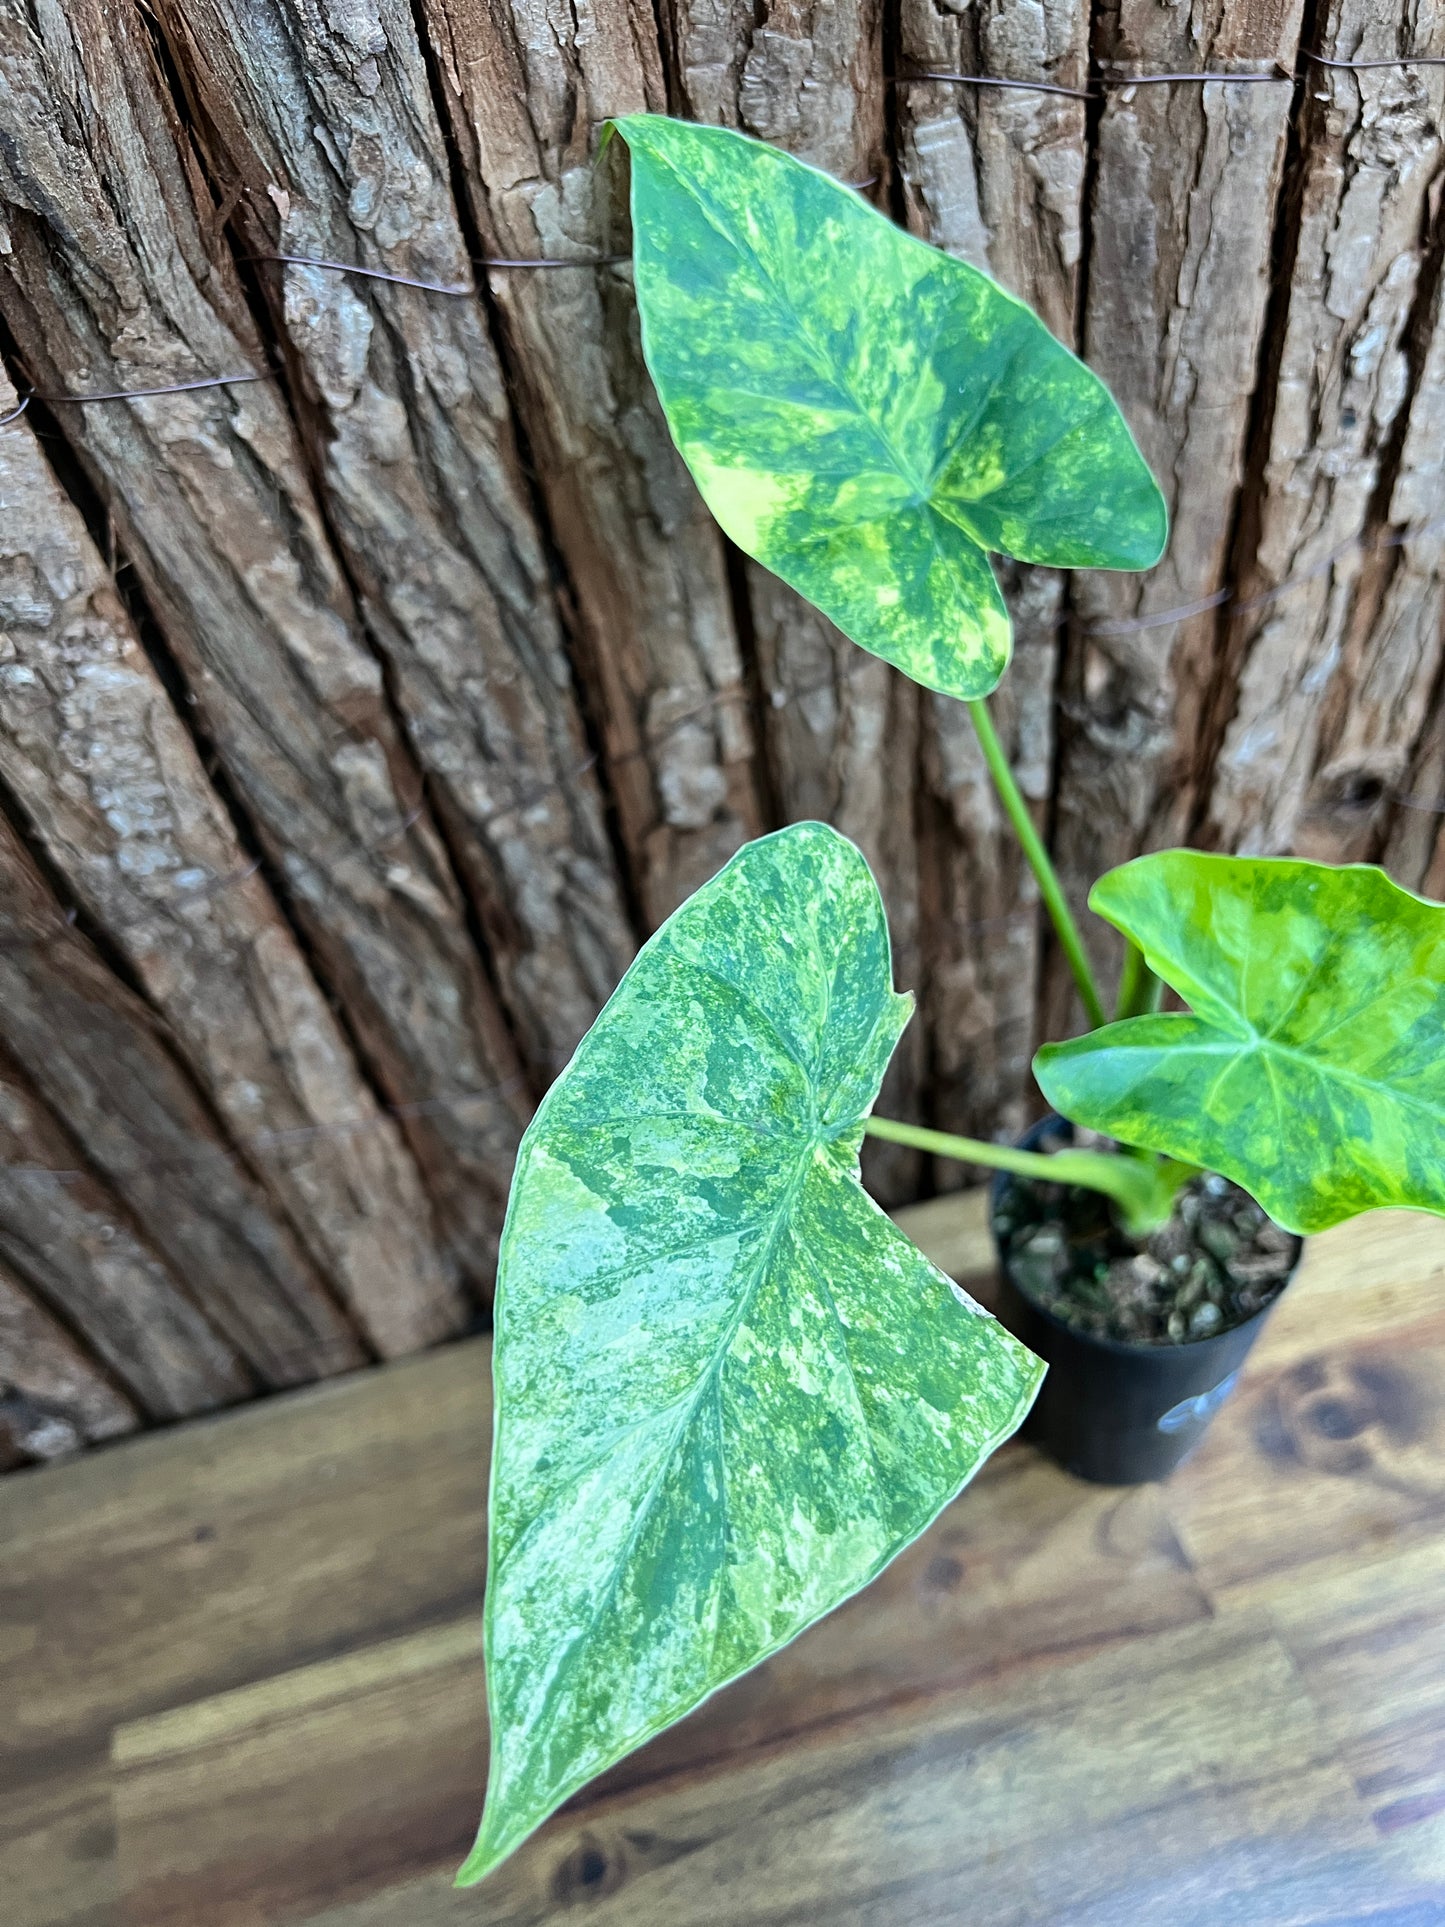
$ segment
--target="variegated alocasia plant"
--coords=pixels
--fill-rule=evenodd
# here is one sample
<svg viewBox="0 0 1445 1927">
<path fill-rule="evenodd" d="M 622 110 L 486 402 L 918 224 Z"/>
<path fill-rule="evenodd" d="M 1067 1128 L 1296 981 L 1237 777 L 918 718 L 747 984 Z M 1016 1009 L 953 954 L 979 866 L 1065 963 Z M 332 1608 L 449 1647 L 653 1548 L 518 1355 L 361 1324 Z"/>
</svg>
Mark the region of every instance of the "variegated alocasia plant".
<svg viewBox="0 0 1445 1927">
<path fill-rule="evenodd" d="M 1377 869 L 1167 852 L 1124 865 L 1096 885 L 1090 904 L 1129 940 L 1115 1021 L 1108 1024 L 1083 944 L 983 702 L 1005 669 L 1010 633 L 989 552 L 1060 566 L 1148 567 L 1167 533 L 1160 494 L 1107 391 L 989 278 L 905 235 L 842 184 L 740 135 L 638 115 L 617 123 L 631 156 L 637 290 L 645 354 L 677 445 L 726 532 L 869 649 L 928 687 L 964 700 L 1076 977 L 1091 1030 L 1038 1053 L 1035 1075 L 1058 1110 L 1134 1151 L 1038 1154 L 872 1117 L 872 1104 L 912 1004 L 894 992 L 882 901 L 860 852 L 822 824 L 800 824 L 748 845 L 649 941 L 536 1115 L 520 1150 L 499 1261 L 486 1649 L 493 1757 L 481 1833 L 459 1881 L 478 1881 L 579 1787 L 861 1588 L 946 1505 L 1025 1415 L 1043 1373 L 1038 1361 L 943 1277 L 865 1196 L 856 1163 L 864 1134 L 1103 1191 L 1140 1234 L 1167 1219 L 1180 1186 L 1205 1166 L 1242 1184 L 1289 1230 L 1314 1231 L 1381 1204 L 1445 1211 L 1445 909 L 1403 891 Z M 1158 1009 L 1166 983 L 1189 1008 Z"/>
</svg>

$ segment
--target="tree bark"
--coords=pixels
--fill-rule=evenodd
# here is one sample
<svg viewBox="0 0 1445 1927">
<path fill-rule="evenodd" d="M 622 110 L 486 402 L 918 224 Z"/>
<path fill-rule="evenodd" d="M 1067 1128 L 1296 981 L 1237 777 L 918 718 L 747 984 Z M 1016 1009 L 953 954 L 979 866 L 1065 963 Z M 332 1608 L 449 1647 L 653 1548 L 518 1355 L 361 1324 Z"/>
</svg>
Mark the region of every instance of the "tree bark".
<svg viewBox="0 0 1445 1927">
<path fill-rule="evenodd" d="M 59 488 L 26 422 L 0 433 L 0 496 L 8 510 L 0 534 L 0 778 L 22 802 L 29 827 L 75 902 L 105 933 L 188 1055 L 188 1062 L 233 1139 L 249 1144 L 252 1159 L 321 1271 L 338 1289 L 372 1343 L 384 1356 L 410 1350 L 459 1327 L 465 1308 L 435 1249 L 419 1178 L 395 1124 L 381 1113 L 290 932 L 211 789 L 196 752 L 134 632 L 78 512 Z M 16 407 L 15 393 L 0 375 L 0 416 Z"/>
<path fill-rule="evenodd" d="M 1377 529 L 1356 599 L 1342 668 L 1330 691 L 1317 769 L 1295 841 L 1299 853 L 1335 862 L 1375 858 L 1387 843 L 1391 807 L 1420 810 L 1410 771 L 1428 742 L 1432 694 L 1438 690 L 1445 650 L 1445 303 L 1440 261 L 1445 238 L 1437 211 L 1433 300 L 1417 304 L 1428 338 L 1383 530 Z M 1438 782 L 1426 798 L 1438 812 L 1440 789 Z M 1442 181 L 1437 177 L 1435 197 L 1438 206 Z"/>
<path fill-rule="evenodd" d="M 308 483 L 295 433 L 272 382 L 59 409 L 68 436 L 110 514 L 188 686 L 186 698 L 263 846 L 376 1077 L 390 1098 L 408 1105 L 404 1125 L 455 1257 L 474 1278 L 487 1277 L 523 1109 L 514 1052 L 466 928 L 460 894 L 426 812 L 415 769 L 391 720 L 378 665 L 362 640 Z M 200 379 L 266 366 L 233 270 L 220 247 L 194 162 L 179 139 L 139 16 L 89 0 L 32 14 L 21 0 L 0 0 L 0 108 L 8 133 L 0 159 L 0 306 L 42 391 L 86 394 Z"/>
<path fill-rule="evenodd" d="M 1229 656 L 1238 678 L 1215 695 L 1229 717 L 1209 795 L 1209 835 L 1227 847 L 1271 853 L 1296 848 L 1321 855 L 1366 853 L 1419 732 L 1440 646 L 1440 569 L 1445 531 L 1417 532 L 1445 515 L 1439 489 L 1445 412 L 1429 393 L 1441 378 L 1440 349 L 1423 371 L 1410 352 L 1424 350 L 1437 317 L 1419 312 L 1439 295 L 1430 242 L 1432 200 L 1445 158 L 1445 71 L 1423 67 L 1350 72 L 1311 70 L 1298 239 L 1258 510 L 1258 537 L 1243 593 L 1261 606 L 1241 610 L 1232 625 Z M 1322 51 L 1333 59 L 1388 59 L 1404 51 L 1445 55 L 1445 7 L 1423 8 L 1405 49 L 1402 24 L 1383 19 L 1368 0 L 1335 0 L 1325 20 Z M 1397 550 L 1371 552 L 1382 518 L 1408 539 Z"/>
<path fill-rule="evenodd" d="M 262 270 L 276 329 L 295 366 L 332 527 L 337 531 L 365 621 L 391 673 L 399 707 L 481 919 L 508 1007 L 542 1086 L 566 1059 L 632 957 L 633 942 L 578 712 L 553 585 L 517 454 L 503 379 L 478 296 L 455 297 L 289 263 Z M 246 6 L 166 0 L 155 9 L 171 42 L 217 182 L 241 188 L 234 219 L 246 254 L 292 253 L 463 287 L 473 279 L 412 13 L 403 0 L 372 0 L 343 12 L 299 0 L 250 0 Z"/>
<path fill-rule="evenodd" d="M 1211 82 L 1112 89 L 1098 127 L 1084 334 L 1085 358 L 1112 388 L 1169 502 L 1172 536 L 1163 562 L 1143 576 L 1090 571 L 1075 578 L 1074 597 L 1085 631 L 1067 652 L 1061 684 L 1066 730 L 1057 795 L 1057 845 L 1066 888 L 1080 906 L 1099 873 L 1151 846 L 1183 837 L 1217 648 L 1214 611 L 1155 623 L 1166 612 L 1211 597 L 1225 582 L 1270 288 L 1271 248 L 1292 94 L 1290 84 Z M 1159 7 L 1154 0 L 1119 0 L 1102 8 L 1095 25 L 1095 61 L 1113 81 L 1135 72 L 1294 70 L 1300 0 L 1203 0 L 1189 8 Z M 1113 955 L 1113 942 L 1092 918 L 1085 935 L 1099 955 Z"/>
<path fill-rule="evenodd" d="M 0 1258 L 40 1303 L 82 1338 L 145 1415 L 154 1419 L 173 1419 L 238 1401 L 259 1389 L 256 1378 L 233 1348 L 182 1290 L 158 1255 L 139 1233 L 124 1204 L 85 1165 L 80 1148 L 69 1140 L 12 1061 L 0 1054 Z"/>
<path fill-rule="evenodd" d="M 978 74 L 1081 90 L 1088 76 L 1088 15 L 1084 0 L 1054 0 L 1027 10 L 997 0 L 954 14 L 923 0 L 903 0 L 898 123 L 904 204 L 912 230 L 988 273 L 1026 301 L 1066 345 L 1076 345 L 1085 149 L 1084 102 L 1062 96 L 906 78 L 930 72 Z M 968 717 L 958 704 L 933 696 L 924 703 L 924 975 L 934 1113 L 945 1130 L 1013 1134 L 1026 1122 L 1040 957 L 1038 901 L 1033 879 L 998 805 Z M 1015 658 L 990 708 L 1022 789 L 1043 826 L 1053 785 L 1053 710 L 1065 582 L 1056 572 L 1002 565 L 999 572 L 1014 625 Z M 960 1167 L 939 1166 L 941 1182 L 960 1183 Z"/>
<path fill-rule="evenodd" d="M 0 819 L 0 1009 L 5 1010 L 5 1049 L 83 1148 L 83 1157 L 124 1203 L 141 1235 L 167 1262 L 214 1326 L 267 1386 L 294 1384 L 362 1363 L 365 1353 L 311 1267 L 293 1234 L 217 1129 L 173 1056 L 169 1037 L 145 1005 L 111 975 L 59 907 L 9 824 Z"/>
<path fill-rule="evenodd" d="M 84 1445 L 121 1435 L 136 1428 L 136 1411 L 64 1329 L 25 1293 L 18 1281 L 0 1263 L 0 1472 L 64 1457 Z"/>
<path fill-rule="evenodd" d="M 764 824 L 754 767 L 755 747 L 721 541 L 673 448 L 643 365 L 629 275 L 625 265 L 537 271 L 495 269 L 488 274 L 516 382 L 519 410 L 578 617 L 580 661 L 599 728 L 606 772 L 646 922 L 653 927 Z M 534 0 L 423 0 L 475 225 L 489 257 L 591 261 L 625 243 L 616 160 L 593 166 L 597 132 L 606 117 L 666 106 L 655 19 L 645 0 L 609 0 L 571 16 Z"/>
<path fill-rule="evenodd" d="M 1410 773 L 1410 788 L 1397 796 L 1382 853 L 1383 864 L 1399 882 L 1429 898 L 1445 902 L 1445 688 L 1437 687 L 1431 712 Z"/>
</svg>

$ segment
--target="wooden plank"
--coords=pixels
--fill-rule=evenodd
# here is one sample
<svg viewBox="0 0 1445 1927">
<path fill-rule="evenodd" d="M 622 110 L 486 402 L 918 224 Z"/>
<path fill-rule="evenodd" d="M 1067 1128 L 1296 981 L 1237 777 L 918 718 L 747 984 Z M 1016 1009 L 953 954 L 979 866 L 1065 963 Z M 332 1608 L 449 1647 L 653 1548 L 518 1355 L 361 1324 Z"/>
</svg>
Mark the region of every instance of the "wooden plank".
<svg viewBox="0 0 1445 1927">
<path fill-rule="evenodd" d="M 5 1048 L 83 1147 L 85 1162 L 100 1173 L 150 1245 L 161 1254 L 209 1320 L 266 1386 L 292 1384 L 356 1365 L 365 1354 L 349 1324 L 327 1293 L 290 1229 L 215 1124 L 175 1057 L 172 1040 L 147 1006 L 106 969 L 86 940 L 66 920 L 9 824 L 0 818 L 0 1003 L 6 1018 Z"/>
<path fill-rule="evenodd" d="M 23 804 L 29 827 L 73 899 L 104 932 L 182 1046 L 203 1090 L 235 1140 L 241 1143 L 320 1269 L 355 1313 L 368 1340 L 385 1355 L 412 1349 L 458 1328 L 466 1312 L 432 1242 L 426 1200 L 397 1125 L 382 1114 L 266 885 L 248 860 L 153 667 L 147 659 L 78 513 L 59 488 L 26 421 L 0 434 L 0 494 L 7 508 L 0 534 L 0 775 Z M 15 392 L 0 374 L 0 416 L 16 407 Z"/>
<path fill-rule="evenodd" d="M 1066 717 L 1057 800 L 1057 845 L 1067 887 L 1081 905 L 1097 875 L 1144 848 L 1183 837 L 1214 661 L 1216 620 L 1213 609 L 1166 624 L 1105 633 L 1101 625 L 1142 623 L 1215 594 L 1225 582 L 1270 285 L 1271 247 L 1291 99 L 1289 84 L 1182 83 L 1110 90 L 1098 126 L 1083 337 L 1086 359 L 1113 389 L 1167 497 L 1173 531 L 1164 561 L 1143 576 L 1088 571 L 1075 579 L 1074 603 L 1088 630 L 1067 653 L 1061 688 Z M 1245 0 L 1215 0 L 1189 11 L 1124 0 L 1100 16 L 1094 54 L 1103 73 L 1294 69 L 1300 22 L 1299 0 L 1262 7 Z M 1112 939 L 1092 919 L 1087 938 L 1104 952 Z"/>
<path fill-rule="evenodd" d="M 168 1420 L 236 1401 L 259 1389 L 254 1374 L 180 1287 L 154 1248 L 139 1234 L 119 1198 L 85 1168 L 79 1148 L 69 1140 L 9 1058 L 0 1049 L 0 1258 L 38 1299 L 80 1335 L 148 1417 Z"/>
<path fill-rule="evenodd" d="M 898 136 L 904 206 L 912 230 L 988 272 L 1031 305 L 1066 345 L 1076 344 L 1085 152 L 1085 104 L 1062 96 L 907 79 L 924 72 L 970 73 L 1079 89 L 1088 73 L 1088 10 L 1081 0 L 1055 0 L 1023 10 L 997 0 L 958 12 L 905 0 L 900 17 Z M 941 1127 L 970 1134 L 1016 1133 L 1026 1123 L 1038 985 L 1040 927 L 1034 882 L 995 799 L 969 720 L 958 704 L 932 696 L 923 704 L 923 994 L 933 1117 Z M 1054 572 L 1002 566 L 1000 573 L 1015 628 L 1015 659 L 991 708 L 1021 786 L 1042 824 L 1053 785 L 1054 711 L 1064 579 Z M 962 1167 L 939 1164 L 939 1182 L 958 1185 Z"/>
<path fill-rule="evenodd" d="M 196 1919 L 243 1922 L 253 1907 L 286 1919 L 464 1853 L 475 1826 L 487 1752 L 479 1619 L 475 1616 L 119 1727 L 115 1740 L 121 1877 L 133 1917 L 155 1927 Z M 867 1592 L 615 1770 L 574 1804 L 589 1807 L 621 1791 L 699 1775 L 873 1710 L 949 1692 L 1209 1614 L 1167 1530 L 1154 1493 L 1086 1492 L 1029 1453 L 1009 1453 Z"/>
<path fill-rule="evenodd" d="M 1438 1838 L 1417 1800 L 1434 1789 L 1430 1684 L 1409 1719 L 1409 1685 L 1434 1652 L 1430 1557 L 1440 1520 L 1370 1536 L 1380 1517 L 1339 1511 L 1340 1472 L 1320 1462 L 1286 1492 L 1266 1484 L 1259 1514 L 1302 1562 L 1297 1577 L 1256 1557 L 1264 1541 L 1237 1466 L 1211 1541 L 1187 1496 L 1204 1457 L 1166 1486 L 1122 1493 L 1076 1485 L 1024 1448 L 1009 1447 L 880 1582 L 589 1791 L 486 1891 L 489 1919 L 561 1919 L 580 1903 L 683 1926 L 702 1907 L 747 1920 L 956 1920 L 960 1892 L 980 1918 L 1095 1926 L 1165 1913 L 1190 1923 L 1377 1922 L 1422 1927 L 1445 1897 Z M 478 1899 L 448 1886 L 476 1816 L 482 1727 L 478 1640 L 486 1441 L 485 1344 L 460 1345 L 7 1482 L 0 1490 L 0 1640 L 23 1665 L 0 1755 L 56 1802 L 117 1725 L 119 1865 L 134 1922 L 320 1919 L 335 1927 L 475 1919 Z M 1384 1213 L 1315 1244 L 1308 1288 L 1292 1287 L 1266 1340 L 1285 1372 L 1325 1329 L 1362 1357 L 1411 1354 L 1445 1278 L 1438 1222 Z M 933 1252 L 980 1261 L 978 1199 L 936 1201 L 907 1219 Z M 1423 1432 L 1392 1469 L 1430 1468 L 1439 1455 Z M 1249 1429 L 1244 1395 L 1221 1413 L 1215 1434 Z M 1198 1540 L 1199 1575 L 1184 1561 L 1169 1515 Z M 1244 1571 L 1229 1557 L 1233 1519 L 1242 1521 Z M 1363 1688 L 1369 1652 L 1382 1669 L 1379 1693 Z M 1373 1589 L 1348 1583 L 1359 1566 L 1377 1568 Z"/>
<path fill-rule="evenodd" d="M 301 448 L 273 381 L 59 411 L 68 437 L 109 513 L 186 684 L 186 705 L 256 832 L 378 1082 L 407 1109 L 403 1124 L 459 1265 L 485 1279 L 522 1114 L 514 1053 L 465 924 L 462 902 L 386 700 L 380 668 L 361 635 L 311 489 Z M 35 14 L 19 0 L 0 4 L 0 108 L 9 136 L 0 169 L 0 309 L 44 393 L 103 393 L 264 369 L 267 364 L 192 155 L 177 131 L 148 30 L 136 8 L 83 0 Z M 465 1107 L 435 1100 L 478 1092 Z"/>
<path fill-rule="evenodd" d="M 1282 1583 L 1310 1585 L 1316 1572 L 1439 1536 L 1445 1512 L 1441 1443 L 1445 1436 L 1445 1246 L 1438 1220 L 1402 1213 L 1369 1215 L 1315 1242 L 1312 1260 L 1273 1314 L 1231 1403 L 1231 1423 L 1218 1423 L 1168 1488 L 1168 1513 L 1211 1596 L 1256 1597 Z"/>
<path fill-rule="evenodd" d="M 624 970 L 634 948 L 571 681 L 556 596 L 513 438 L 506 389 L 480 302 L 291 264 L 262 272 L 278 337 L 287 344 L 311 407 L 306 412 L 330 522 L 340 541 L 366 624 L 390 667 L 399 706 L 479 912 L 507 1004 L 543 1084 L 567 1057 Z M 246 254 L 292 253 L 465 288 L 472 277 L 412 12 L 405 0 L 377 0 L 364 21 L 284 0 L 234 10 L 219 0 L 198 6 L 167 3 L 155 9 L 174 51 L 214 179 L 240 188 L 234 220 Z"/>
<path fill-rule="evenodd" d="M 480 1616 L 377 1646 L 117 1728 L 112 1749 L 122 1919 L 146 1927 L 241 1927 L 296 1918 L 460 1858 L 475 1829 L 486 1772 L 487 1728 L 482 1687 Z"/>
<path fill-rule="evenodd" d="M 7 1779 L 0 1805 L 0 1893 L 4 1893 L 7 1927 L 116 1927 L 121 1918 L 121 1895 L 116 1875 L 116 1835 L 112 1799 L 112 1773 L 103 1751 L 61 1775 Z"/>
<path fill-rule="evenodd" d="M 13 1273 L 0 1263 L 0 1472 L 30 1463 L 46 1463 L 71 1454 L 85 1444 L 126 1434 L 138 1423 L 135 1409 L 99 1368 L 97 1363 L 58 1323 L 33 1300 Z"/>
<path fill-rule="evenodd" d="M 1410 1889 L 1378 1848 L 1345 1774 L 1331 1758 L 1313 1709 L 1267 1627 L 1235 1621 L 1150 1635 L 1102 1655 L 851 1722 L 706 1770 L 604 1797 L 558 1819 L 491 1878 L 482 1896 L 449 1891 L 450 1866 L 334 1905 L 281 1907 L 271 1918 L 358 1927 L 404 1919 L 418 1927 L 476 1919 L 479 1901 L 497 1927 L 558 1921 L 583 1903 L 599 1923 L 803 1923 L 957 1922 L 963 1895 L 970 1918 L 1022 1927 L 1043 1920 L 1081 1927 L 1161 1915 L 1188 1924 L 1270 1921 L 1275 1927 L 1350 1918 L 1345 1909 L 1405 1900 Z M 181 1810 L 166 1819 L 164 1800 L 197 1783 L 175 1751 L 207 1716 L 223 1731 L 216 1709 L 200 1709 L 157 1732 L 124 1735 L 122 1755 L 136 1762 L 120 1791 L 120 1864 L 140 1874 L 147 1851 L 187 1850 Z M 153 1908 L 165 1891 L 165 1860 L 126 1899 Z M 218 1924 L 246 1919 L 223 1889 Z M 231 1736 L 255 1761 L 264 1732 Z M 185 1917 L 132 1910 L 136 1923 Z M 279 1733 L 269 1763 L 281 1765 Z"/>
<path fill-rule="evenodd" d="M 1277 1585 L 1268 1595 L 1270 1617 L 1334 1739 L 1378 1830 L 1415 1849 L 1417 1862 L 1445 1869 L 1445 1591 L 1442 1587 L 1442 1548 L 1438 1537 L 1422 1545 L 1370 1559 L 1339 1557 L 1334 1571 L 1314 1573 L 1309 1584 Z"/>
<path fill-rule="evenodd" d="M 466 1342 L 168 1432 L 140 1436 L 60 1469 L 29 1472 L 0 1482 L 0 1630 L 19 1666 L 7 1669 L 7 1719 L 0 1731 L 0 1776 L 39 1774 L 107 1743 L 115 1723 L 451 1618 L 480 1614 L 484 1547 L 483 1514 L 490 1405 L 484 1346 Z"/>
<path fill-rule="evenodd" d="M 625 266 L 536 272 L 497 270 L 489 275 L 529 447 L 578 614 L 580 662 L 596 714 L 619 826 L 647 921 L 654 926 L 763 825 L 748 697 L 719 536 L 673 449 L 641 360 L 630 280 Z M 595 133 L 606 116 L 666 106 L 656 18 L 646 0 L 602 0 L 574 19 L 534 0 L 426 0 L 423 8 L 476 229 L 489 257 L 593 260 L 625 244 L 615 167 L 594 171 Z"/>
<path fill-rule="evenodd" d="M 1304 121 L 1298 228 L 1268 448 L 1260 480 L 1253 565 L 1243 585 L 1247 598 L 1270 598 L 1236 617 L 1228 643 L 1239 686 L 1216 689 L 1214 701 L 1234 710 L 1212 778 L 1209 833 L 1228 847 L 1346 857 L 1364 850 L 1403 772 L 1440 662 L 1440 577 L 1445 565 L 1439 484 L 1441 414 L 1437 403 L 1407 416 L 1422 369 L 1409 363 L 1438 317 L 1415 313 L 1433 230 L 1438 251 L 1445 233 L 1431 218 L 1445 140 L 1445 72 L 1425 66 L 1347 73 L 1311 67 Z M 1323 23 L 1320 51 L 1332 59 L 1388 60 L 1402 53 L 1445 55 L 1445 11 L 1431 5 L 1405 23 L 1363 0 L 1332 0 Z M 1390 521 L 1437 527 L 1403 549 L 1369 558 L 1358 539 L 1372 533 L 1381 483 L 1396 496 L 1384 505 Z M 1399 468 L 1398 437 L 1408 419 L 1413 444 Z M 1445 365 L 1445 345 L 1438 345 L 1434 375 Z"/>
</svg>

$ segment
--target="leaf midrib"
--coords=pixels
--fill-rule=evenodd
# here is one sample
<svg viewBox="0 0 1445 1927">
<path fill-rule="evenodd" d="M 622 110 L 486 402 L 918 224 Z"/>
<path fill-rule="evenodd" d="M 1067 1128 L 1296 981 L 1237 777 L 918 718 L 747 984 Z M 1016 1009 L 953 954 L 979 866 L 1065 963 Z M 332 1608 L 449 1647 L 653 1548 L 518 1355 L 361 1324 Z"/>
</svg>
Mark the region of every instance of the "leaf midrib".
<svg viewBox="0 0 1445 1927">
<path fill-rule="evenodd" d="M 883 428 L 864 407 L 855 393 L 830 362 L 825 349 L 817 340 L 760 255 L 726 225 L 713 201 L 677 167 L 672 158 L 649 146 L 648 154 L 653 163 L 665 167 L 697 206 L 712 228 L 740 259 L 751 262 L 770 289 L 777 304 L 794 325 L 818 376 L 847 402 L 857 419 L 873 434 L 893 468 L 914 491 L 920 504 L 927 499 L 909 465 L 903 461 Z"/>
<path fill-rule="evenodd" d="M 1190 1041 L 1177 1047 L 1194 1055 L 1226 1053 L 1238 1061 L 1253 1054 L 1264 1058 L 1279 1057 L 1302 1067 L 1323 1081 L 1334 1079 L 1372 1095 L 1408 1106 L 1445 1125 L 1445 1101 L 1434 1103 L 1394 1084 L 1372 1078 L 1255 1032 L 1250 1039 L 1221 1038 L 1218 1042 Z M 1167 1053 L 1169 1047 L 1159 1044 L 1135 1044 L 1120 1040 L 1107 1045 L 1110 1052 L 1144 1052 L 1156 1056 Z M 1212 1024 L 1212 1018 L 1198 1018 L 1201 1023 Z"/>
<path fill-rule="evenodd" d="M 787 1191 L 778 1208 L 773 1225 L 748 1285 L 739 1295 L 738 1303 L 691 1395 L 686 1397 L 678 1420 L 658 1458 L 656 1470 L 638 1506 L 626 1538 L 612 1564 L 605 1588 L 597 1595 L 592 1611 L 559 1659 L 552 1675 L 552 1688 L 559 1683 L 579 1650 L 588 1647 L 603 1615 L 614 1600 L 616 1591 L 675 1459 L 678 1445 L 710 1388 L 715 1390 L 726 1356 L 772 1262 L 821 1140 L 811 1137 Z"/>
</svg>

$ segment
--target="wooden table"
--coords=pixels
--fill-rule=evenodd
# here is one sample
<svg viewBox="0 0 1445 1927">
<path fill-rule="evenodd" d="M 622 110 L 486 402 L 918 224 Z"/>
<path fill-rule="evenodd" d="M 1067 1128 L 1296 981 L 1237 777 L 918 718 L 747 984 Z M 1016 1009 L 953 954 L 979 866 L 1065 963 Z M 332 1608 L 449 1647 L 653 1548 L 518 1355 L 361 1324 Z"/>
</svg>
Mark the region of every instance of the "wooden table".
<svg viewBox="0 0 1445 1927">
<path fill-rule="evenodd" d="M 0 1483 L 0 1653 L 6 1716 L 0 1727 L 0 1919 L 6 1927 L 438 1927 L 587 1922 L 593 1927 L 952 1927 L 1284 1927 L 1288 1922 L 1440 1927 L 1445 1906 L 1445 1225 L 1400 1213 L 1358 1221 L 1317 1244 L 1201 1452 L 1167 1486 L 1108 1491 L 1077 1483 L 1012 1445 L 879 1583 L 575 1801 L 480 1890 L 449 1886 L 477 1819 L 486 1757 L 479 1622 L 488 1405 L 486 1342 L 467 1343 Z M 905 1213 L 913 1234 L 976 1290 L 986 1258 L 977 1196 Z"/>
</svg>

